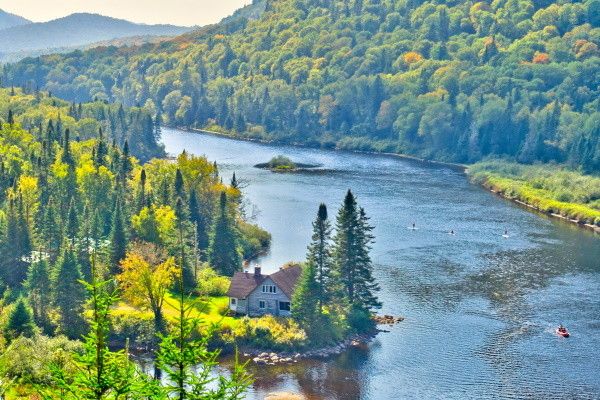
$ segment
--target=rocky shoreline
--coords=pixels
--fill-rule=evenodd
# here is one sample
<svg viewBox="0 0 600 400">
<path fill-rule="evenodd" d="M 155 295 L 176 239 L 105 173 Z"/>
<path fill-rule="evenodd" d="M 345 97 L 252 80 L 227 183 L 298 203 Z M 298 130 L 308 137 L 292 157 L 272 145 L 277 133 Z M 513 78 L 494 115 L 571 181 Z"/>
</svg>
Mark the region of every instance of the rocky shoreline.
<svg viewBox="0 0 600 400">
<path fill-rule="evenodd" d="M 312 349 L 301 352 L 277 352 L 261 350 L 247 350 L 242 352 L 243 356 L 260 365 L 271 365 L 291 363 L 295 363 L 302 359 L 325 359 L 340 354 L 350 348 L 355 347 L 360 347 L 367 344 L 380 332 L 389 332 L 381 329 L 375 329 L 368 333 L 352 335 L 346 339 L 336 344 L 316 349 Z M 377 325 L 394 325 L 404 320 L 404 317 L 396 317 L 389 315 L 375 316 L 373 318 Z"/>
</svg>

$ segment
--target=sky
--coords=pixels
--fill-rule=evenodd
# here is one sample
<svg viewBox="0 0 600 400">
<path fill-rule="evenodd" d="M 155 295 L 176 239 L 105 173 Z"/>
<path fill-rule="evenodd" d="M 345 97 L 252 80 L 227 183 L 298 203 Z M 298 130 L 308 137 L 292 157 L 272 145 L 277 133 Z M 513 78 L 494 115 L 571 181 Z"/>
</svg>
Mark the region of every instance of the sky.
<svg viewBox="0 0 600 400">
<path fill-rule="evenodd" d="M 251 0 L 0 0 L 0 9 L 26 18 L 36 22 L 41 22 L 62 17 L 77 12 L 86 12 L 95 13 L 140 23 L 155 24 L 171 24 L 188 26 L 203 25 L 217 22 L 222 18 L 229 15 L 242 6 L 251 2 Z"/>
</svg>

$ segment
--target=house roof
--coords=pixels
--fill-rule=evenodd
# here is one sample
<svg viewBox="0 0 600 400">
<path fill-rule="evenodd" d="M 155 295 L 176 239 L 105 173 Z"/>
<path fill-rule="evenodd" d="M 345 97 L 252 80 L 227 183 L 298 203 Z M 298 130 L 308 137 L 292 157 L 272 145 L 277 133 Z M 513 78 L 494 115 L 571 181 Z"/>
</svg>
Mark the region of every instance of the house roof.
<svg viewBox="0 0 600 400">
<path fill-rule="evenodd" d="M 275 273 L 269 276 L 282 291 L 291 299 L 296 285 L 300 277 L 302 270 L 300 265 L 296 265 L 281 269 Z"/>
<path fill-rule="evenodd" d="M 285 295 L 291 298 L 301 273 L 302 269 L 298 264 L 290 267 L 281 269 L 278 271 L 270 275 L 257 275 L 251 272 L 236 272 L 232 278 L 230 287 L 228 291 L 228 296 L 236 298 L 246 298 L 263 282 L 269 277 Z"/>
</svg>

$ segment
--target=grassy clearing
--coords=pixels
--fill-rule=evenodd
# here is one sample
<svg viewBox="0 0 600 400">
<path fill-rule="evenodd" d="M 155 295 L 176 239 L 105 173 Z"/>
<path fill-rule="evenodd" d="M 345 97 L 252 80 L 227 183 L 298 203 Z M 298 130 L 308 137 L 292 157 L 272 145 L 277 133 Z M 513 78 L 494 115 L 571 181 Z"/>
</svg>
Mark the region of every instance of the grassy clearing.
<svg viewBox="0 0 600 400">
<path fill-rule="evenodd" d="M 197 298 L 196 297 L 186 298 L 185 303 L 186 307 L 192 305 L 191 316 L 202 320 L 203 325 L 218 324 L 225 326 L 234 327 L 239 320 L 228 315 L 228 297 L 224 296 L 217 297 Z M 124 301 L 120 301 L 115 307 L 113 311 L 113 316 L 126 315 L 138 317 L 141 319 L 151 319 L 153 314 L 149 311 L 144 311 L 134 307 Z M 175 294 L 169 293 L 166 298 L 163 310 L 164 317 L 170 322 L 174 322 L 179 314 L 179 303 Z"/>
<path fill-rule="evenodd" d="M 472 165 L 468 170 L 468 174 L 473 182 L 480 184 L 499 193 L 508 198 L 519 200 L 535 207 L 544 212 L 556 214 L 585 223 L 600 226 L 600 177 L 587 175 L 555 165 L 524 165 L 502 161 L 487 161 Z"/>
</svg>

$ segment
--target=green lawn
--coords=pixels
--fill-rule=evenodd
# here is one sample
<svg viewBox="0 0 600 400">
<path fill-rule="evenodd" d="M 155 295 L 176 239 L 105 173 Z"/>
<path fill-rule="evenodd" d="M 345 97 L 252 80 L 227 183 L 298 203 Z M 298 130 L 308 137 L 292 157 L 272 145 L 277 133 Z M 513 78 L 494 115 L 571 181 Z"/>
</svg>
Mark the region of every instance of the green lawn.
<svg viewBox="0 0 600 400">
<path fill-rule="evenodd" d="M 224 327 L 233 327 L 238 323 L 238 319 L 228 315 L 228 304 L 229 298 L 225 296 L 211 297 L 204 299 L 196 297 L 187 298 L 185 301 L 186 306 L 192 306 L 191 316 L 200 318 L 205 325 L 217 323 Z M 142 319 L 148 319 L 153 317 L 151 311 L 144 311 L 134 307 L 124 301 L 120 301 L 115 307 L 113 311 L 113 315 L 124 314 L 128 314 L 131 316 L 138 316 Z M 168 293 L 163 308 L 163 314 L 168 321 L 174 321 L 179 314 L 179 303 L 175 293 Z"/>
</svg>

